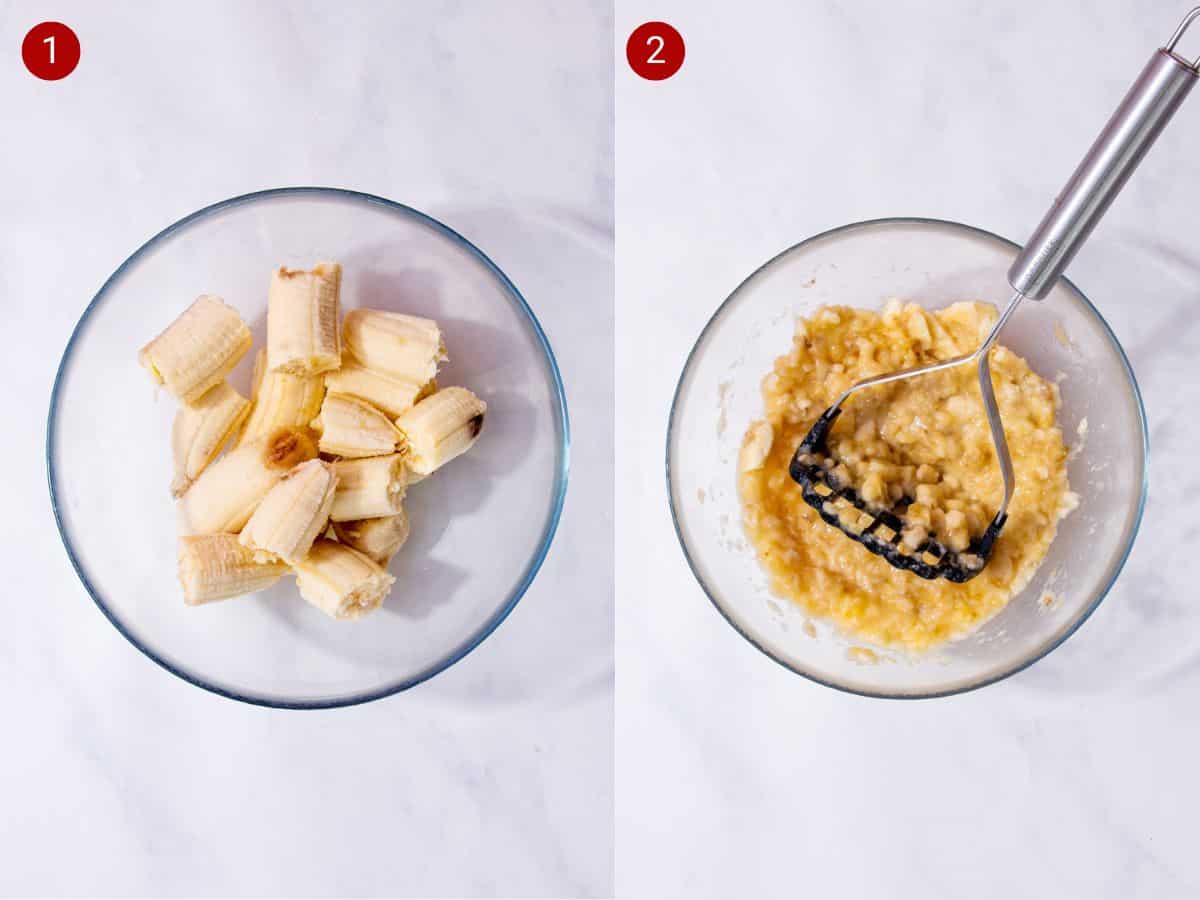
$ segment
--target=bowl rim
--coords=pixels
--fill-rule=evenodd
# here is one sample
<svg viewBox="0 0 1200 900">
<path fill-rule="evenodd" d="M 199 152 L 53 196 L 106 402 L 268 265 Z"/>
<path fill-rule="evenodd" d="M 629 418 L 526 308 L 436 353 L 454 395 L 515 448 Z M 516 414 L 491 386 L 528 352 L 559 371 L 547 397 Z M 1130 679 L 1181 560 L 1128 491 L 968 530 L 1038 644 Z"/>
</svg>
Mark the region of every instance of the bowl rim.
<svg viewBox="0 0 1200 900">
<path fill-rule="evenodd" d="M 298 710 L 339 708 L 371 702 L 405 691 L 426 681 L 465 658 L 500 626 L 529 588 L 545 560 L 561 519 L 567 486 L 570 458 L 570 426 L 565 388 L 555 355 L 544 331 L 525 298 L 507 275 L 477 246 L 448 225 L 408 205 L 373 194 L 345 188 L 318 186 L 287 186 L 249 192 L 210 204 L 177 220 L 148 239 L 117 267 L 90 301 L 71 332 L 56 372 L 50 395 L 45 446 L 45 460 L 51 506 L 62 543 L 78 578 L 104 616 L 132 645 L 165 670 L 195 686 L 229 699 L 261 707 Z M 322 196 L 374 205 L 427 226 L 463 248 L 486 267 L 506 291 L 516 310 L 525 316 L 537 340 L 553 382 L 560 435 L 551 505 L 536 551 L 502 605 L 462 643 L 444 658 L 397 682 L 342 697 L 307 700 L 282 699 L 228 688 L 175 664 L 135 637 L 108 605 L 93 584 L 75 552 L 60 507 L 53 452 L 62 379 L 84 325 L 126 271 L 148 251 L 186 227 L 222 211 L 268 199 L 290 196 Z"/>
<path fill-rule="evenodd" d="M 897 216 L 862 220 L 834 227 L 813 235 L 776 253 L 742 280 L 717 308 L 705 324 L 687 356 L 672 397 L 665 442 L 665 470 L 669 508 L 675 533 L 690 571 L 711 603 L 726 622 L 751 645 L 782 667 L 813 682 L 848 694 L 875 699 L 904 700 L 934 699 L 968 693 L 1009 678 L 1044 658 L 1078 631 L 1109 593 L 1127 562 L 1141 527 L 1148 495 L 1150 447 L 1145 408 L 1140 388 L 1125 350 L 1107 321 L 1083 291 L 1063 275 L 1063 280 L 1093 314 L 1113 344 L 1132 388 L 1141 434 L 1141 480 L 1139 498 L 1128 537 L 1108 581 L 1070 628 L 1032 655 L 979 679 L 949 688 L 917 692 L 893 692 L 860 688 L 825 677 L 784 660 L 750 634 L 722 604 L 701 575 L 687 543 L 680 523 L 671 466 L 672 445 L 680 396 L 696 355 L 711 329 L 716 325 L 732 302 L 760 275 L 784 257 L 811 244 L 853 230 L 872 228 L 913 225 L 955 230 L 996 241 L 1014 250 L 1020 250 L 1019 244 L 986 229 L 942 218 Z"/>
</svg>

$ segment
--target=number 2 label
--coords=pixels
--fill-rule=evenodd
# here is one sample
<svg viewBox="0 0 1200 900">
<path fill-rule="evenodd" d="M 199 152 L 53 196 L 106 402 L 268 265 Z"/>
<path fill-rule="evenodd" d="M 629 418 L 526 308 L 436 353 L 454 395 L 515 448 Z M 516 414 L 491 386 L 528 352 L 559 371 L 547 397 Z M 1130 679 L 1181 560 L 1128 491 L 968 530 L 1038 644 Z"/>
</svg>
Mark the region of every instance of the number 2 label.
<svg viewBox="0 0 1200 900">
<path fill-rule="evenodd" d="M 668 62 L 659 56 L 665 45 L 665 39 L 660 35 L 656 34 L 649 37 L 646 42 L 648 46 L 652 46 L 657 43 L 655 50 L 647 57 L 646 64 L 665 64 Z"/>
<path fill-rule="evenodd" d="M 684 40 L 677 29 L 665 22 L 647 22 L 635 29 L 629 37 L 626 47 L 627 60 L 632 70 L 642 78 L 653 81 L 666 80 L 678 72 L 684 61 L 685 51 Z"/>
</svg>

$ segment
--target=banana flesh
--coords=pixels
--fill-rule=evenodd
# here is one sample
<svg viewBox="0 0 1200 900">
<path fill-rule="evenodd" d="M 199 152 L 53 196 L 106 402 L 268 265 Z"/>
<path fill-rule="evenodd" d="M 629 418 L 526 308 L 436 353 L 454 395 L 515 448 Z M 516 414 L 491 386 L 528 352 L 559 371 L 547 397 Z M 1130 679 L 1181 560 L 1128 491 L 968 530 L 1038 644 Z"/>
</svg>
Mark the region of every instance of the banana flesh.
<svg viewBox="0 0 1200 900">
<path fill-rule="evenodd" d="M 172 445 L 175 473 L 171 488 L 173 496 L 179 497 L 215 458 L 241 425 L 250 410 L 250 403 L 224 380 L 206 393 L 194 404 L 182 404 L 176 414 L 172 429 Z"/>
<path fill-rule="evenodd" d="M 386 567 L 390 560 L 406 541 L 410 532 L 409 518 L 401 508 L 395 515 L 347 522 L 333 522 L 333 529 L 339 541 L 367 555 L 380 565 Z"/>
<path fill-rule="evenodd" d="M 353 396 L 370 404 L 393 419 L 409 409 L 430 390 L 428 384 L 389 374 L 366 367 L 348 355 L 338 370 L 327 374 L 325 378 L 328 390 L 339 394 Z"/>
<path fill-rule="evenodd" d="M 260 350 L 255 359 L 251 410 L 237 443 L 245 443 L 263 437 L 281 427 L 306 427 L 318 415 L 325 392 L 324 375 L 302 376 L 268 370 L 266 351 Z"/>
<path fill-rule="evenodd" d="M 259 552 L 259 558 L 276 557 L 289 564 L 294 564 L 305 556 L 320 533 L 326 529 L 334 499 L 338 478 L 329 464 L 318 459 L 312 459 L 297 466 L 276 483 L 261 500 L 241 532 L 239 540 L 243 546 Z"/>
<path fill-rule="evenodd" d="M 314 543 L 308 555 L 294 566 L 299 592 L 306 601 L 335 619 L 357 619 L 379 607 L 393 584 L 395 579 L 367 555 L 347 545 L 321 538 Z"/>
<path fill-rule="evenodd" d="M 277 561 L 258 561 L 253 552 L 240 544 L 236 534 L 212 534 L 208 535 L 182 537 L 179 542 L 178 555 L 178 577 L 183 589 L 185 605 L 197 605 L 229 598 L 266 589 L 278 581 L 289 569 L 284 563 Z"/>
<path fill-rule="evenodd" d="M 173 481 L 179 531 L 178 570 L 186 604 L 195 605 L 262 590 L 292 570 L 303 599 L 335 619 L 356 619 L 379 607 L 396 580 L 384 568 L 409 538 L 410 522 L 402 503 L 408 489 L 472 446 L 479 436 L 488 405 L 462 387 L 439 388 L 435 376 L 447 356 L 440 325 L 429 318 L 369 309 L 349 311 L 339 328 L 341 265 L 322 261 L 309 270 L 277 268 L 268 289 L 268 345 L 256 355 L 250 400 L 243 397 L 225 379 L 252 346 L 251 333 L 237 312 L 217 296 L 203 295 L 139 352 L 139 363 L 181 403 L 172 427 Z"/>
<path fill-rule="evenodd" d="M 338 480 L 330 515 L 332 522 L 349 521 L 396 515 L 400 511 L 407 484 L 405 462 L 400 454 L 357 459 L 343 459 L 332 464 Z"/>
<path fill-rule="evenodd" d="M 448 359 L 440 328 L 434 320 L 415 316 L 370 309 L 354 309 L 346 314 L 343 326 L 344 343 L 351 353 L 364 367 L 407 381 L 422 385 L 434 380 L 439 363 Z"/>
<path fill-rule="evenodd" d="M 395 425 L 402 435 L 400 448 L 410 469 L 419 476 L 427 476 L 472 446 L 481 432 L 486 411 L 486 404 L 467 389 L 460 387 L 446 387 L 420 401 L 413 408 L 396 419 Z"/>
<path fill-rule="evenodd" d="M 310 436 L 304 430 L 283 428 L 266 437 L 240 446 L 219 459 L 203 471 L 177 504 L 180 533 L 184 535 L 233 533 L 241 530 L 267 492 L 293 467 L 316 456 L 317 450 Z"/>
<path fill-rule="evenodd" d="M 146 368 L 155 383 L 162 384 L 176 398 L 187 403 L 197 403 L 207 391 L 221 383 L 251 347 L 252 337 L 249 329 L 235 310 L 217 296 L 202 295 L 170 325 L 139 351 L 139 363 Z"/>
<path fill-rule="evenodd" d="M 319 447 L 321 452 L 342 457 L 355 458 L 395 454 L 400 434 L 385 415 L 366 403 L 356 398 L 327 392 L 319 416 L 311 424 L 319 433 Z"/>
<path fill-rule="evenodd" d="M 268 292 L 268 366 L 270 370 L 301 376 L 310 376 L 338 368 L 341 360 L 340 332 L 338 326 L 342 267 L 337 262 L 320 262 L 310 271 L 279 268 L 273 273 Z"/>
</svg>

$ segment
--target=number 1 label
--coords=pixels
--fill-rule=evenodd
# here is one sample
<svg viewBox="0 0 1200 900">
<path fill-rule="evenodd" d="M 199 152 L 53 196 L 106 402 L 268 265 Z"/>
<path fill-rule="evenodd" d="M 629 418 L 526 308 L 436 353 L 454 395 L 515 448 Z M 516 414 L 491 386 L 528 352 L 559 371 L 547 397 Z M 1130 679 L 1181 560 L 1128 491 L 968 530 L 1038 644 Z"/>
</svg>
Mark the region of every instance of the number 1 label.
<svg viewBox="0 0 1200 900">
<path fill-rule="evenodd" d="M 30 73 L 41 80 L 50 81 L 60 80 L 71 74 L 79 63 L 81 53 L 79 40 L 73 30 L 61 22 L 47 21 L 34 26 L 26 35 L 22 43 L 22 60 Z"/>
</svg>

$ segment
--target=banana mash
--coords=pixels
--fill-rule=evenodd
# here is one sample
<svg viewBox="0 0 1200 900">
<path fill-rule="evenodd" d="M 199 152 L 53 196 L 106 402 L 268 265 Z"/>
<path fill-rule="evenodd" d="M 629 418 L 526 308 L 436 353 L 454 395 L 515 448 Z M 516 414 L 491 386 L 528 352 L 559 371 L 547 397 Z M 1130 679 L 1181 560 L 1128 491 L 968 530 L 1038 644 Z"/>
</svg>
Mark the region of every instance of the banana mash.
<svg viewBox="0 0 1200 900">
<path fill-rule="evenodd" d="M 827 306 L 797 324 L 791 352 L 778 358 L 762 385 L 766 415 L 748 428 L 738 465 L 744 528 L 770 578 L 771 589 L 851 635 L 881 645 L 923 650 L 969 631 L 999 611 L 1027 583 L 1055 536 L 1058 520 L 1077 505 L 1066 475 L 1067 449 L 1056 420 L 1060 402 L 1057 386 L 1035 374 L 1025 361 L 1000 345 L 991 352 L 992 379 L 1014 465 L 1016 485 L 1007 520 L 985 569 L 966 584 L 926 580 L 892 566 L 820 519 L 788 474 L 789 461 L 815 419 L 851 384 L 871 376 L 944 359 L 974 350 L 998 318 L 995 307 L 981 303 L 958 303 L 932 313 L 913 303 L 890 302 L 882 312 Z M 846 404 L 829 437 L 828 450 L 867 502 L 888 506 L 906 496 L 914 500 L 903 517 L 914 526 L 902 538 L 914 547 L 930 532 L 957 551 L 985 530 L 1002 498 L 1002 483 L 973 365 L 865 390 Z"/>
</svg>

